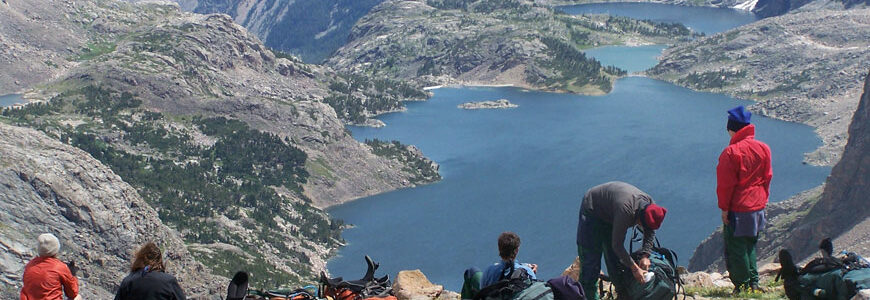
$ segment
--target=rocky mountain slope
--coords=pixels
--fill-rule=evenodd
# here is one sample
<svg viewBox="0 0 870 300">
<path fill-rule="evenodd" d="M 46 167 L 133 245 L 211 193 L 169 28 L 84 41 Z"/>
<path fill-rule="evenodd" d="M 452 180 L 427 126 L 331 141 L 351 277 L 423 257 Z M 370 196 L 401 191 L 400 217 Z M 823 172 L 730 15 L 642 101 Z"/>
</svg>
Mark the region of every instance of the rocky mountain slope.
<svg viewBox="0 0 870 300">
<path fill-rule="evenodd" d="M 870 256 L 870 210 L 867 206 L 867 197 L 870 193 L 870 136 L 870 76 L 866 76 L 863 92 L 848 131 L 848 139 L 842 159 L 836 164 L 824 187 L 820 187 L 803 193 L 787 201 L 771 204 L 768 209 L 770 225 L 758 243 L 759 250 L 758 257 L 769 262 L 781 248 L 789 249 L 798 260 L 803 259 L 817 252 L 819 240 L 828 237 L 834 237 L 835 249 L 854 251 L 865 257 Z M 702 243 L 695 251 L 689 265 L 689 270 L 716 269 L 724 269 L 721 261 L 722 243 L 721 232 L 717 232 Z"/>
<path fill-rule="evenodd" d="M 538 0 L 539 3 L 550 5 L 566 5 L 592 3 L 607 2 L 643 2 L 690 6 L 707 6 L 725 8 L 732 8 L 750 11 L 763 18 L 778 16 L 791 12 L 800 11 L 833 10 L 858 9 L 870 6 L 870 2 L 866 0 L 626 0 Z"/>
<path fill-rule="evenodd" d="M 215 13 L 224 13 L 230 15 L 236 23 L 240 24 L 256 35 L 269 47 L 299 55 L 305 62 L 318 63 L 345 43 L 350 30 L 356 21 L 383 0 L 337 0 L 331 1 L 315 0 L 268 1 L 186 0 L 175 0 L 187 11 L 206 14 Z"/>
<path fill-rule="evenodd" d="M 409 79 L 427 85 L 462 83 L 469 84 L 508 84 L 539 89 L 595 94 L 609 92 L 613 78 L 623 75 L 624 71 L 611 67 L 606 67 L 584 55 L 579 49 L 610 44 L 666 43 L 690 36 L 689 29 L 677 24 L 661 24 L 607 16 L 573 16 L 557 13 L 550 8 L 525 0 L 502 1 L 480 0 L 447 1 L 439 0 L 418 0 L 410 1 L 388 0 L 375 7 L 355 25 L 346 44 L 324 63 L 342 72 L 398 79 Z"/>
<path fill-rule="evenodd" d="M 870 63 L 870 8 L 846 11 L 824 11 L 796 13 L 764 20 L 667 49 L 658 65 L 646 73 L 650 76 L 698 90 L 725 93 L 738 97 L 757 101 L 750 109 L 764 115 L 784 120 L 805 123 L 815 127 L 825 143 L 819 150 L 807 155 L 807 161 L 816 164 L 831 165 L 838 161 L 846 140 L 846 131 L 861 91 L 861 84 Z"/>
<path fill-rule="evenodd" d="M 843 10 L 846 9 L 865 8 L 870 6 L 870 1 L 864 0 L 757 0 L 756 5 L 751 9 L 755 14 L 762 17 L 770 17 L 782 15 L 790 12 L 801 11 L 813 11 L 823 9 Z"/>
<path fill-rule="evenodd" d="M 376 193 L 438 180 L 437 167 L 414 148 L 403 146 L 388 153 L 375 153 L 373 146 L 355 141 L 343 127 L 350 116 L 371 114 L 419 90 L 399 83 L 337 74 L 324 67 L 309 65 L 280 53 L 274 53 L 226 15 L 203 16 L 181 12 L 177 6 L 163 3 L 132 4 L 109 0 L 75 1 L 30 1 L 8 0 L 0 4 L 0 19 L 4 19 L 0 49 L 11 49 L 0 56 L 7 77 L 0 77 L 0 92 L 24 90 L 29 106 L 4 110 L 0 121 L 35 128 L 88 152 L 130 183 L 157 212 L 162 221 L 179 232 L 196 258 L 225 277 L 242 267 L 273 280 L 295 282 L 325 268 L 325 258 L 341 243 L 339 233 L 342 223 L 331 220 L 320 208 Z"/>
<path fill-rule="evenodd" d="M 685 6 L 707 6 L 727 8 L 733 8 L 747 10 L 751 10 L 759 0 L 537 0 L 536 2 L 547 5 L 555 6 L 564 5 L 571 5 L 593 3 L 624 2 L 636 2 L 655 3 Z"/>
<path fill-rule="evenodd" d="M 87 299 L 110 299 L 129 267 L 132 253 L 141 244 L 147 241 L 154 241 L 161 247 L 167 260 L 168 272 L 175 275 L 190 298 L 219 294 L 230 280 L 212 274 L 210 269 L 195 261 L 178 232 L 167 227 L 157 217 L 157 213 L 137 194 L 136 190 L 105 166 L 85 152 L 60 142 L 35 130 L 0 124 L 0 218 L 0 298 L 9 299 L 17 298 L 24 266 L 35 255 L 36 236 L 48 232 L 55 234 L 62 243 L 60 258 L 65 261 L 73 260 L 80 269 L 78 273 L 82 295 Z"/>
</svg>

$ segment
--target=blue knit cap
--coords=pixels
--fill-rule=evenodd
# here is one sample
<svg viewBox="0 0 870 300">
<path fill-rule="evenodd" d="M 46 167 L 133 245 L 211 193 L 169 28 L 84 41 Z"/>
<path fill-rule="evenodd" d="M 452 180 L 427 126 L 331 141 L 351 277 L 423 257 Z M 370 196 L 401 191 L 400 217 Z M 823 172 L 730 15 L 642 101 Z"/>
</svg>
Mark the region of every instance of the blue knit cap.
<svg viewBox="0 0 870 300">
<path fill-rule="evenodd" d="M 737 132 L 744 127 L 750 124 L 751 116 L 751 112 L 745 109 L 745 107 L 741 105 L 730 110 L 728 110 L 728 118 L 727 129 L 731 131 Z"/>
</svg>

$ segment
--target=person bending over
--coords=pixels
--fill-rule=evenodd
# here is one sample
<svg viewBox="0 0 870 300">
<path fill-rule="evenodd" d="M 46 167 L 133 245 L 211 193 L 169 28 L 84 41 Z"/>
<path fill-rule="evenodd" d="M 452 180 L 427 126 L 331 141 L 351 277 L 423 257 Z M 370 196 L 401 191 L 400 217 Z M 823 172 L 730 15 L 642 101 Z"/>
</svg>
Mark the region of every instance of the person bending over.
<svg viewBox="0 0 870 300">
<path fill-rule="evenodd" d="M 634 186 L 627 183 L 615 181 L 595 186 L 588 190 L 582 200 L 577 231 L 578 256 L 581 262 L 580 282 L 590 299 L 600 299 L 596 285 L 601 269 L 601 258 L 603 254 L 611 280 L 619 293 L 624 284 L 614 271 L 619 269 L 619 263 L 630 271 L 636 281 L 643 282 L 643 278 L 650 265 L 649 255 L 653 246 L 656 231 L 661 225 L 668 210 L 655 204 L 650 196 Z M 644 233 L 641 259 L 636 264 L 624 246 L 626 231 L 638 224 Z"/>
</svg>

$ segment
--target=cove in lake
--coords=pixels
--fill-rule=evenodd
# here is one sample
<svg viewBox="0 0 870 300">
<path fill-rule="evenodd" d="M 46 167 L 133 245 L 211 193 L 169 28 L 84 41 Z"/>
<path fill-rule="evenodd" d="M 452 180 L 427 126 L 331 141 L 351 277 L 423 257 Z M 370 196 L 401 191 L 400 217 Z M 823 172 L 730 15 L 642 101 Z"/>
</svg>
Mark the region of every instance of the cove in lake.
<svg viewBox="0 0 870 300">
<path fill-rule="evenodd" d="M 331 215 L 355 226 L 342 234 L 349 243 L 327 264 L 331 274 L 351 279 L 365 272 L 363 257 L 366 253 L 382 264 L 377 274 L 394 276 L 400 270 L 421 269 L 431 281 L 454 291 L 460 290 L 463 270 L 473 265 L 482 268 L 498 260 L 496 237 L 503 231 L 516 231 L 522 238 L 519 260 L 539 264 L 539 278 L 557 277 L 576 257 L 575 235 L 581 197 L 589 187 L 612 180 L 627 181 L 647 192 L 670 211 L 658 235 L 664 245 L 675 250 L 685 266 L 695 247 L 720 224 L 715 191 L 715 168 L 719 153 L 730 141 L 725 129 L 727 109 L 749 102 L 722 95 L 696 92 L 657 80 L 641 77 L 629 77 L 618 80 L 610 94 L 597 97 L 525 91 L 517 88 L 440 88 L 429 101 L 407 103 L 407 111 L 380 116 L 387 126 L 382 128 L 349 127 L 356 139 L 393 139 L 418 146 L 426 155 L 441 164 L 442 182 L 369 197 L 328 209 Z M 758 138 L 772 146 L 774 177 L 771 187 L 771 201 L 779 201 L 823 183 L 831 168 L 804 165 L 802 156 L 822 144 L 809 126 L 755 116 Z M 660 46 L 641 47 L 607 47 L 586 51 L 589 56 L 630 71 L 639 71 L 655 65 Z M 463 110 L 455 107 L 460 103 L 504 98 L 520 106 L 509 110 Z M 676 10 L 687 10 L 686 16 L 692 8 L 672 6 Z"/>
<path fill-rule="evenodd" d="M 676 6 L 667 4 L 647 3 L 594 3 L 558 7 L 558 9 L 570 14 L 606 14 L 667 23 L 681 23 L 695 31 L 710 35 L 731 29 L 760 19 L 750 12 L 728 8 L 701 7 Z"/>
<path fill-rule="evenodd" d="M 589 49 L 584 51 L 587 56 L 592 57 L 601 62 L 602 65 L 611 65 L 616 66 L 631 73 L 647 70 L 655 66 L 659 57 L 667 46 L 661 45 L 649 45 L 647 46 L 639 46 L 635 47 L 625 46 L 608 46 Z"/>
<path fill-rule="evenodd" d="M 20 94 L 10 94 L 6 95 L 0 95 L 0 107 L 8 107 L 17 104 L 25 103 L 27 102 L 23 99 L 22 99 Z"/>
</svg>

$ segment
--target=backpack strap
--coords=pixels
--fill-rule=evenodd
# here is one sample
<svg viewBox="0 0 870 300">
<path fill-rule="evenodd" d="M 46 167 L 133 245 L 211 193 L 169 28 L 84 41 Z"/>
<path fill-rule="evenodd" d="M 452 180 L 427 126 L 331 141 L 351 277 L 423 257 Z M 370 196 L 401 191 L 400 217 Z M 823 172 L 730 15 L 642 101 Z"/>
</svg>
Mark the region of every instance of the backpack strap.
<svg viewBox="0 0 870 300">
<path fill-rule="evenodd" d="M 514 273 L 515 269 L 515 261 L 511 261 L 505 265 L 500 272 L 498 280 L 503 280 L 509 278 L 511 278 Z M 508 270 L 509 268 L 509 271 L 506 275 L 505 271 Z"/>
</svg>

